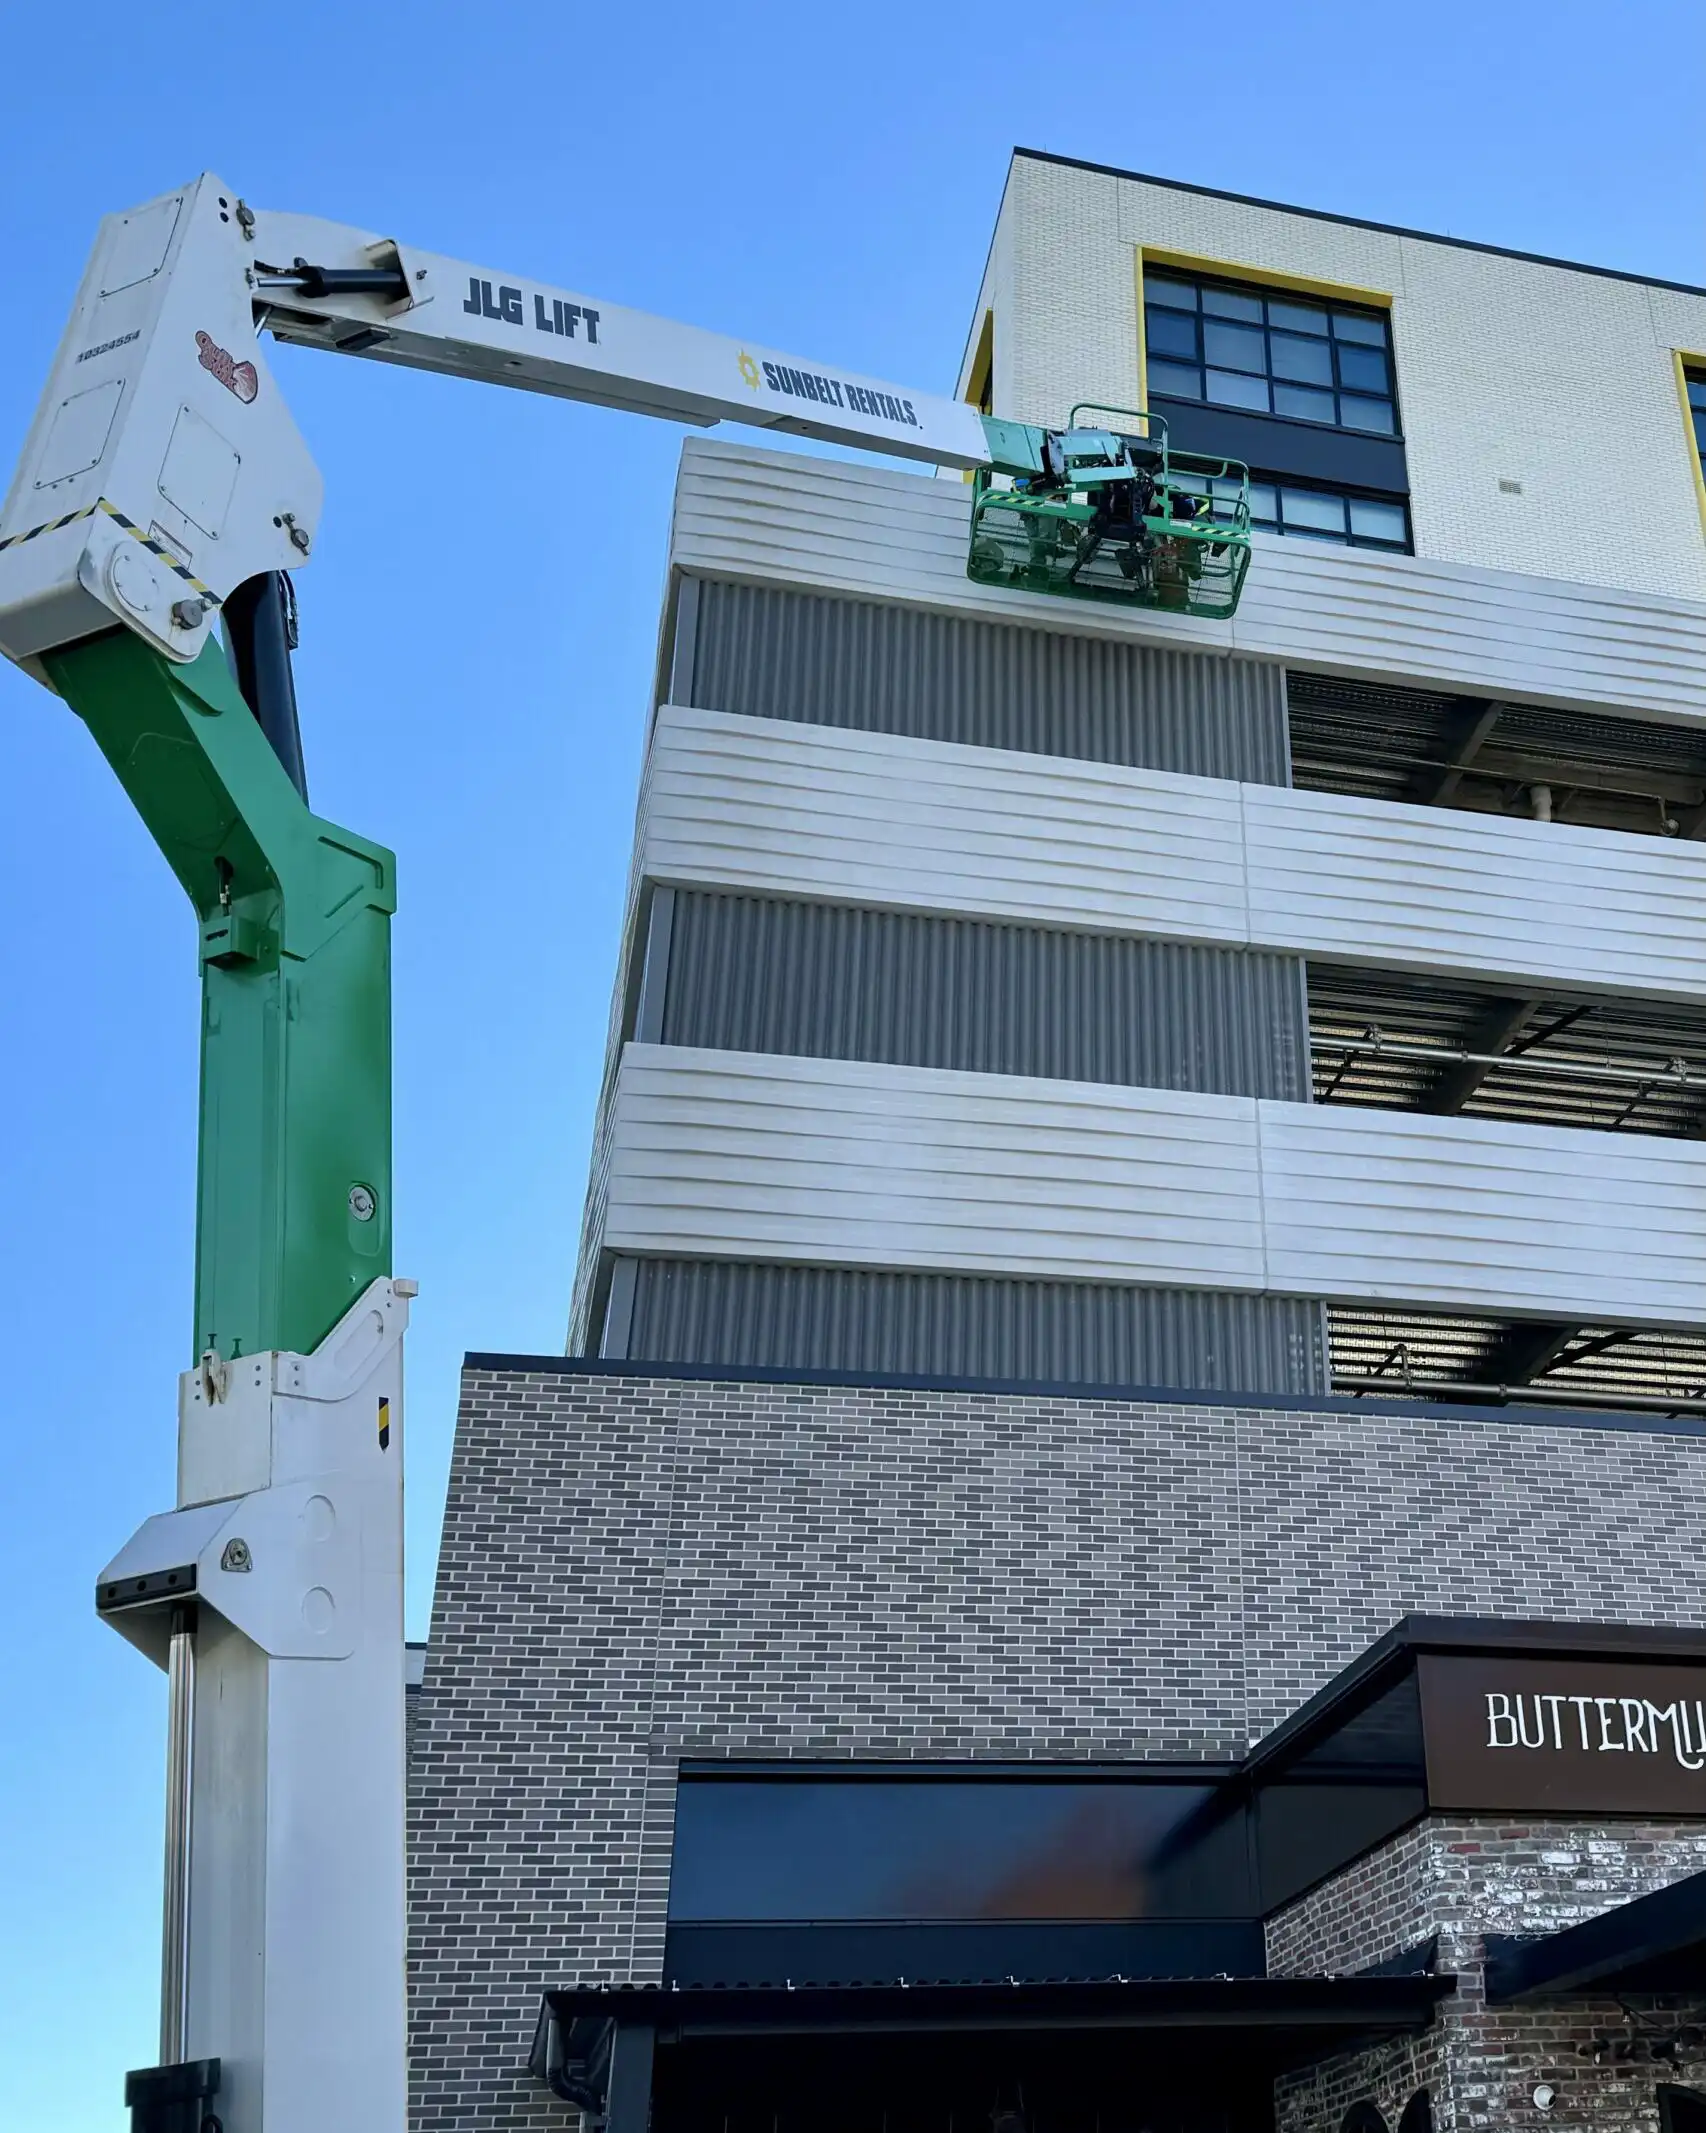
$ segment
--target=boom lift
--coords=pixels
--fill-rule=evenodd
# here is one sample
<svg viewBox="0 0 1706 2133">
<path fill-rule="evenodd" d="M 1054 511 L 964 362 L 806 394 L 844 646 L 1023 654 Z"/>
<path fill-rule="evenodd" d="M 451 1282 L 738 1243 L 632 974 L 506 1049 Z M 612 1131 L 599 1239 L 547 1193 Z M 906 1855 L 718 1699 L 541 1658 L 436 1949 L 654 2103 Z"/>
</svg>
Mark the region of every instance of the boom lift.
<svg viewBox="0 0 1706 2133">
<path fill-rule="evenodd" d="M 177 1507 L 147 1520 L 96 1581 L 97 1611 L 169 1672 L 167 1844 L 159 2064 L 127 2077 L 134 2133 L 400 2133 L 405 2123 L 401 1347 L 413 1286 L 391 1275 L 389 922 L 395 903 L 392 854 L 310 811 L 291 675 L 292 572 L 313 554 L 322 482 L 272 380 L 261 337 L 709 426 L 727 418 L 973 473 L 969 575 L 985 583 L 1218 616 L 1232 613 L 1250 553 L 1244 470 L 1171 455 L 1159 420 L 1048 431 L 423 251 L 352 227 L 257 210 L 210 175 L 103 224 L 0 521 L 0 648 L 81 715 L 190 898 L 199 924 L 203 1020 L 193 1364 L 180 1379 Z"/>
</svg>

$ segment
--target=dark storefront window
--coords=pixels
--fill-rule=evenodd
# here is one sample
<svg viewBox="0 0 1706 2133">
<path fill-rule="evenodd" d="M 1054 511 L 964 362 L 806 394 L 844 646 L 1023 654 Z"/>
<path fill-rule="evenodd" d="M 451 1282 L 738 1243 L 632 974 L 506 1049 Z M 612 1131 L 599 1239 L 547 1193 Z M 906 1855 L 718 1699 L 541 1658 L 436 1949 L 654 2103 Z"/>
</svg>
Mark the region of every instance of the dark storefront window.
<svg viewBox="0 0 1706 2133">
<path fill-rule="evenodd" d="M 1246 1816 L 1214 1783 L 978 1777 L 685 1778 L 678 1799 L 669 1913 L 672 1923 L 731 1921 L 1158 1920 L 1248 1918 L 1254 1911 Z"/>
<path fill-rule="evenodd" d="M 1382 312 L 1164 273 L 1146 272 L 1144 278 L 1146 351 L 1149 393 L 1394 437 L 1398 429 L 1389 322 Z"/>
</svg>

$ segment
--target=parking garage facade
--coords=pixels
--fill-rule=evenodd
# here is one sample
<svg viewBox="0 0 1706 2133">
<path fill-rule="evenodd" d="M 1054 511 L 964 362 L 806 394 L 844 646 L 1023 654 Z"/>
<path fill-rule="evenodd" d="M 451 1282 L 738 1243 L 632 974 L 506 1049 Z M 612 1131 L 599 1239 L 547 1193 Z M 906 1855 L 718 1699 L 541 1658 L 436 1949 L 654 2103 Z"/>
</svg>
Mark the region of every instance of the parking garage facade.
<svg viewBox="0 0 1706 2133">
<path fill-rule="evenodd" d="M 960 485 L 713 443 L 686 452 L 568 1357 L 469 1357 L 430 1644 L 412 1714 L 411 1934 L 416 2126 L 726 2133 L 1396 2133 L 1504 2125 L 1691 2131 L 1706 2106 L 1706 1147 L 1706 558 L 1679 350 L 1706 345 L 1706 297 L 1025 156 L 1015 159 L 961 385 L 1023 420 L 1171 395 L 1209 450 L 1222 391 L 1273 511 L 1232 625 L 1095 610 L 967 584 Z M 1629 377 L 1619 450 L 1648 466 L 1645 560 L 1566 549 L 1550 483 L 1581 437 L 1480 344 L 1510 303 Z M 1344 345 L 1382 351 L 1390 435 L 1357 445 L 1348 361 L 1328 417 L 1287 415 L 1288 367 L 1339 360 Z M 1452 435 L 1442 395 L 1466 374 L 1489 405 Z"/>
</svg>

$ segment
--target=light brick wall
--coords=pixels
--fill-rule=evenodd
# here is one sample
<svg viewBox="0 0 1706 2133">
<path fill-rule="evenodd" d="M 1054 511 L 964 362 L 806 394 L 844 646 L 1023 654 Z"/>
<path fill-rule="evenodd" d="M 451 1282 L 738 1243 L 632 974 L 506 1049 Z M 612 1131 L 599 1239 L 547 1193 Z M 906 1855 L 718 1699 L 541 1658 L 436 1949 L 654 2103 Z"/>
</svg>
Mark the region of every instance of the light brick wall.
<svg viewBox="0 0 1706 2133">
<path fill-rule="evenodd" d="M 1238 1756 L 1408 1611 L 1689 1623 L 1698 1620 L 1698 1565 L 1706 1545 L 1706 1441 L 1692 1434 L 1339 1411 L 1156 1405 L 1114 1399 L 577 1375 L 542 1369 L 466 1376 L 415 1755 L 411 1861 L 416 2127 L 438 2133 L 560 2125 L 565 2114 L 523 2071 L 541 1991 L 583 1978 L 647 1980 L 660 1976 L 676 1767 L 686 1757 L 1145 1758 Z"/>
<path fill-rule="evenodd" d="M 1459 1979 L 1434 2028 L 1421 2037 L 1326 2062 L 1279 2084 L 1278 2133 L 1335 2133 L 1350 2105 L 1366 2098 L 1394 2125 L 1406 2099 L 1420 2085 L 1430 2089 L 1439 2133 L 1472 2133 L 1481 2127 L 1592 2127 L 1595 2133 L 1655 2133 L 1659 2079 L 1706 2082 L 1706 2053 L 1684 2060 L 1680 2073 L 1643 2050 L 1627 2064 L 1594 2064 L 1594 2039 L 1627 2031 L 1627 2016 L 1615 2000 L 1574 1999 L 1519 2007 L 1487 2007 L 1483 1986 L 1484 1935 L 1554 1933 L 1706 1867 L 1706 1829 L 1681 1824 L 1613 1822 L 1598 1825 L 1436 1816 L 1406 1832 L 1268 1922 L 1268 1959 L 1274 1974 L 1307 1975 L 1364 1968 L 1438 1934 L 1438 1967 Z M 1702 2023 L 1706 2007 L 1644 1996 L 1635 2003 L 1646 2021 L 1660 2030 Z M 1550 2115 L 1534 2108 L 1532 2091 L 1543 2081 L 1558 2093 Z"/>
<path fill-rule="evenodd" d="M 1136 254 L 1141 246 L 1390 294 L 1417 553 L 1489 568 L 1706 601 L 1706 549 L 1671 351 L 1706 352 L 1706 297 L 1342 224 L 1020 156 L 1006 186 L 986 294 L 997 310 L 997 412 L 1057 424 L 1078 399 L 1138 405 Z M 1520 497 L 1500 494 L 1501 477 L 1522 482 Z"/>
</svg>

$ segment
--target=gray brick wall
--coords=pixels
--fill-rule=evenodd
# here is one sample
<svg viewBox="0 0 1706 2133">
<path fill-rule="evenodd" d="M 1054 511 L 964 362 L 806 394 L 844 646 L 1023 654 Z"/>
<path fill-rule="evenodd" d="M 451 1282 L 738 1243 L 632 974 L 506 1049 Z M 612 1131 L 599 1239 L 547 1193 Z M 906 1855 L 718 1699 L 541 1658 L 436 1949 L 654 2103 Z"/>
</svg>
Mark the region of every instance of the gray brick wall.
<svg viewBox="0 0 1706 2133">
<path fill-rule="evenodd" d="M 411 1868 L 416 2125 L 425 2133 L 564 2125 L 568 2116 L 523 2071 L 541 1989 L 582 1979 L 655 1979 L 660 1973 L 675 1769 L 682 1756 L 1141 1757 L 1238 1755 L 1408 1611 L 1695 1623 L 1706 1518 L 1706 1440 L 1688 1433 L 1396 1414 L 1143 1404 L 1111 1398 L 763 1384 L 561 1372 L 472 1369 L 465 1380 L 415 1754 Z"/>
<path fill-rule="evenodd" d="M 1434 1816 L 1406 1832 L 1268 1922 L 1269 1969 L 1292 1976 L 1356 1970 L 1438 1934 L 1438 1966 L 1459 1980 L 1435 2027 L 1423 2037 L 1337 2058 L 1281 2081 L 1277 2098 L 1278 2133 L 1336 2133 L 1350 2105 L 1372 2101 L 1394 2127 L 1405 2100 L 1418 2086 L 1430 2089 L 1439 2133 L 1472 2133 L 1482 2127 L 1592 2127 L 1595 2133 L 1656 2133 L 1658 2080 L 1706 2083 L 1706 2053 L 1684 2060 L 1680 2071 L 1655 2062 L 1645 2048 L 1627 2063 L 1594 2062 L 1595 2039 L 1628 2032 L 1628 2015 L 1615 2000 L 1580 1999 L 1509 2008 L 1487 2006 L 1483 1982 L 1485 1934 L 1551 1934 L 1706 1867 L 1706 1830 L 1696 1824 L 1615 1822 L 1591 1826 L 1539 1821 Z M 1646 2024 L 1661 2030 L 1706 2022 L 1706 2007 L 1646 1996 L 1635 2002 Z M 1533 2107 L 1533 2090 L 1544 2081 L 1558 2093 L 1548 2117 Z"/>
</svg>

